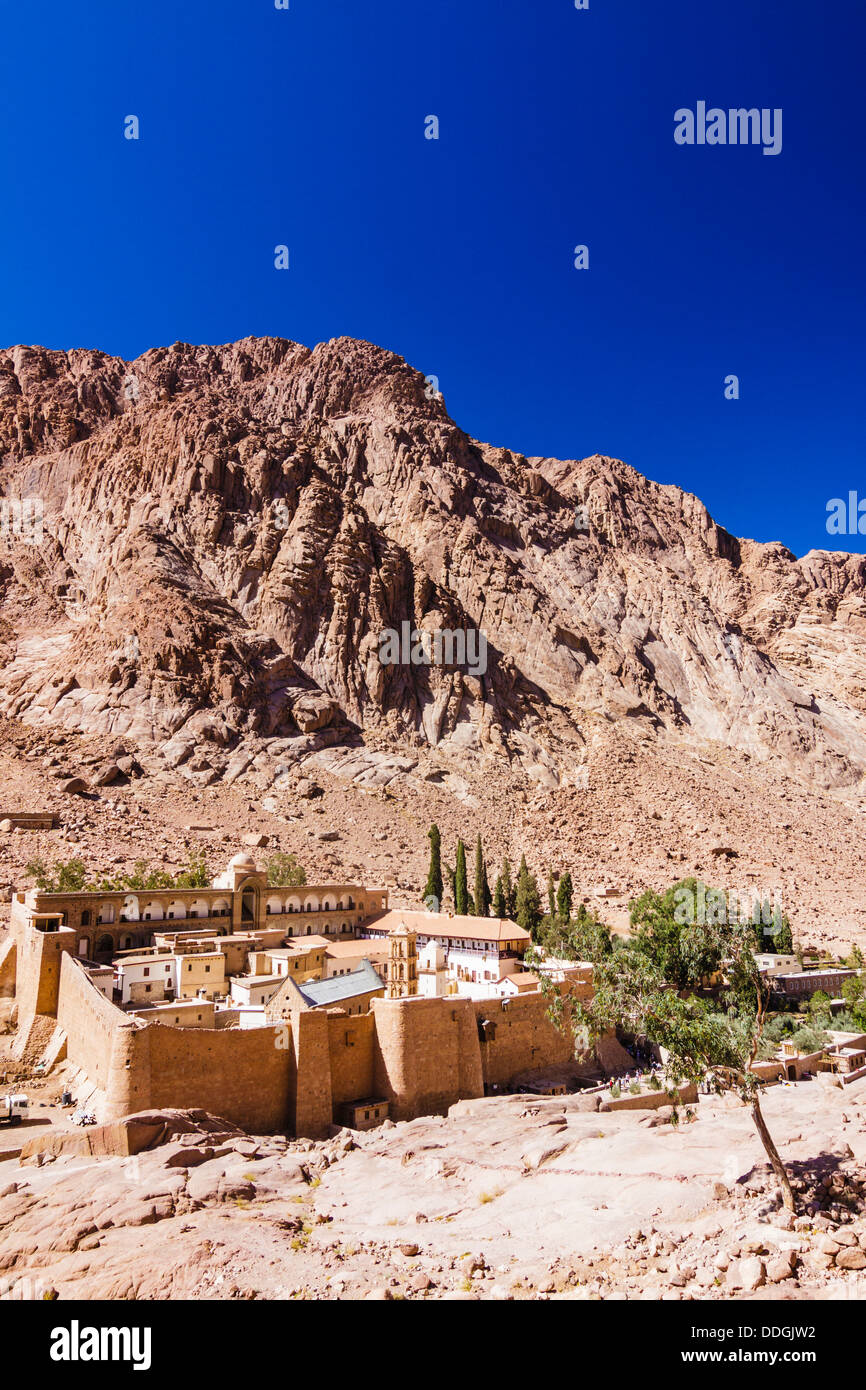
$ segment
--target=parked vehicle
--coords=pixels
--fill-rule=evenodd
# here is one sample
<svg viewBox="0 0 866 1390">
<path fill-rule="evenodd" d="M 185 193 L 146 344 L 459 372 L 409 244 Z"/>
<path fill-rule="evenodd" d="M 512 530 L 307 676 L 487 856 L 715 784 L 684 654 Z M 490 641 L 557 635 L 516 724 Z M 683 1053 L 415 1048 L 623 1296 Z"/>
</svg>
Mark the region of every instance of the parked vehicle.
<svg viewBox="0 0 866 1390">
<path fill-rule="evenodd" d="M 0 1098 L 0 1124 L 18 1125 L 29 1117 L 29 1101 L 27 1096 L 21 1093 L 15 1094 L 10 1093 Z"/>
</svg>

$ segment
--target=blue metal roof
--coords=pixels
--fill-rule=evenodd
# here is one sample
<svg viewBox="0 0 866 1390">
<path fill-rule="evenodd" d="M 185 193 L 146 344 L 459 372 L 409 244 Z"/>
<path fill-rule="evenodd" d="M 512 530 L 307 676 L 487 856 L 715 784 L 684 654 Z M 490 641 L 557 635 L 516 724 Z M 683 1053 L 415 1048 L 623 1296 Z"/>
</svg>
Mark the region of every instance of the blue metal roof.
<svg viewBox="0 0 866 1390">
<path fill-rule="evenodd" d="M 369 961 L 365 959 L 359 968 L 343 975 L 324 980 L 312 981 L 297 986 L 307 1003 L 313 1007 L 336 1004 L 350 998 L 384 988 L 384 982 Z"/>
</svg>

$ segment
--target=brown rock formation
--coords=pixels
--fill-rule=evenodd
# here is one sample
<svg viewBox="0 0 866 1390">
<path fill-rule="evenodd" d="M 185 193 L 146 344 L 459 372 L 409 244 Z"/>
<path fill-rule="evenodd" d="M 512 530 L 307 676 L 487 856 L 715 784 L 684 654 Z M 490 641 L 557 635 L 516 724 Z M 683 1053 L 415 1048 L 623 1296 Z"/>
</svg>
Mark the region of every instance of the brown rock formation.
<svg viewBox="0 0 866 1390">
<path fill-rule="evenodd" d="M 369 344 L 341 338 L 311 350 L 283 340 L 248 340 L 218 348 L 174 344 L 127 363 L 100 353 L 16 347 L 0 353 L 0 494 L 44 503 L 42 542 L 0 537 L 0 769 L 21 798 L 64 814 L 78 853 L 139 858 L 146 844 L 168 857 L 206 792 L 208 824 L 258 831 L 301 855 L 312 873 L 375 876 L 415 900 L 425 878 L 426 826 L 435 818 L 447 840 L 481 830 L 490 866 L 526 851 L 536 872 L 569 866 L 583 894 L 612 883 L 620 916 L 626 896 L 695 872 L 736 888 L 782 888 L 791 918 L 807 940 L 864 938 L 860 796 L 866 757 L 866 662 L 863 557 L 816 551 L 798 560 L 782 546 L 736 539 L 717 525 L 697 499 L 610 459 L 530 459 L 470 440 L 404 361 Z M 481 629 L 488 643 L 486 673 L 472 676 L 465 665 L 381 665 L 380 634 L 405 622 L 422 629 Z M 13 885 L 39 845 L 15 831 L 0 846 L 0 870 Z M 334 858 L 320 852 L 321 814 L 342 839 Z M 57 797 L 59 778 L 84 778 L 81 797 Z"/>
<path fill-rule="evenodd" d="M 739 541 L 717 526 L 697 499 L 605 457 L 563 462 L 522 457 L 468 439 L 404 361 L 368 344 L 342 338 L 309 350 L 281 339 L 249 339 L 219 349 L 184 345 L 152 350 L 130 364 L 95 352 L 16 347 L 0 354 L 0 479 L 5 497 L 43 498 L 43 542 L 36 547 L 14 541 L 3 569 L 0 709 L 23 720 L 171 745 L 169 761 L 182 762 L 205 743 L 219 758 L 246 736 L 297 738 L 299 748 L 343 741 L 352 729 L 381 730 L 389 742 L 493 749 L 555 784 L 599 717 L 742 749 L 827 787 L 854 788 L 866 764 L 866 669 L 863 558 L 814 551 L 799 561 L 781 546 Z M 380 665 L 379 633 L 407 619 L 419 627 L 480 628 L 489 642 L 489 671 L 476 679 L 455 668 Z M 575 530 L 575 507 L 584 507 L 588 530 Z"/>
</svg>

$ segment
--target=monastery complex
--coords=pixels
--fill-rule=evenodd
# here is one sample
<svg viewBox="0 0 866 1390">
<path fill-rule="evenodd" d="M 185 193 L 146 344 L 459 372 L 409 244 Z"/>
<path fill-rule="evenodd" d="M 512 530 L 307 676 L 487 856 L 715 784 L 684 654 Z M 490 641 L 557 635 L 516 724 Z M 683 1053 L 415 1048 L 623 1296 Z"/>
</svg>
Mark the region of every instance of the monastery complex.
<svg viewBox="0 0 866 1390">
<path fill-rule="evenodd" d="M 274 889 L 249 854 L 237 854 L 209 888 L 148 890 L 140 892 L 19 892 L 13 896 L 10 935 L 0 953 L 0 995 L 14 996 L 17 1008 L 16 1056 L 46 1069 L 64 1059 L 79 1078 L 98 1121 L 110 1121 L 138 1111 L 169 1108 L 209 1110 L 254 1133 L 282 1130 L 313 1139 L 325 1136 L 334 1123 L 358 1127 L 445 1111 L 453 1102 L 509 1089 L 514 1079 L 574 1062 L 574 1041 L 551 1023 L 539 979 L 523 966 L 530 935 L 513 921 L 390 909 L 387 891 L 346 884 Z M 585 998 L 591 989 L 591 966 L 556 962 L 549 966 L 567 990 Z"/>
</svg>

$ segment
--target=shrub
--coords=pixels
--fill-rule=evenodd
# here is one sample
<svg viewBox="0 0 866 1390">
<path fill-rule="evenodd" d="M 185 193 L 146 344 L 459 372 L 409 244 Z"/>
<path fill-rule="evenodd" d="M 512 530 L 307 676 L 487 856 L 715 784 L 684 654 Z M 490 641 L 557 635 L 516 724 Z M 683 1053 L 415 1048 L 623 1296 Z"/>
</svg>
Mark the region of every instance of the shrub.
<svg viewBox="0 0 866 1390">
<path fill-rule="evenodd" d="M 267 881 L 269 886 L 300 886 L 306 884 L 307 880 L 306 873 L 293 853 L 278 852 L 269 859 L 267 865 Z"/>
</svg>

